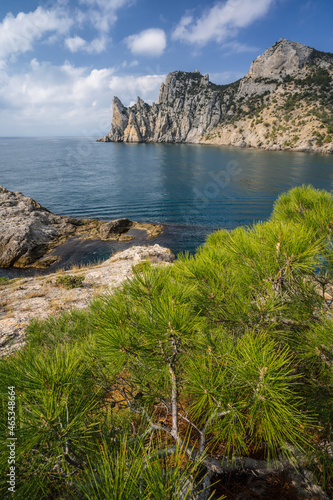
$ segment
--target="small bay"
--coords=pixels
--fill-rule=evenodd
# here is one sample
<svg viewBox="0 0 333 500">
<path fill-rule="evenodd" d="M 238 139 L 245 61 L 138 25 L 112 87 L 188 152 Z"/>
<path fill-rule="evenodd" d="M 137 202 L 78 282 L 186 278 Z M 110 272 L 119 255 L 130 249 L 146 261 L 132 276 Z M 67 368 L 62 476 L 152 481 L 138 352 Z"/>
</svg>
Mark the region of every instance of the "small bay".
<svg viewBox="0 0 333 500">
<path fill-rule="evenodd" d="M 138 221 L 166 224 L 165 233 L 153 241 L 169 247 L 175 253 L 186 251 L 194 252 L 197 247 L 203 243 L 207 235 L 218 228 L 232 229 L 240 225 L 248 225 L 259 220 L 265 220 L 270 216 L 274 202 L 279 194 L 295 186 L 310 184 L 317 188 L 331 190 L 333 181 L 333 156 L 313 153 L 281 152 L 189 144 L 142 144 L 96 143 L 94 138 L 0 138 L 0 184 L 11 191 L 19 191 L 34 199 L 54 213 L 76 217 L 109 220 L 124 217 Z M 110 248 L 99 248 L 97 258 L 107 258 L 110 254 Z M 80 260 L 89 261 L 89 255 L 84 255 Z"/>
</svg>

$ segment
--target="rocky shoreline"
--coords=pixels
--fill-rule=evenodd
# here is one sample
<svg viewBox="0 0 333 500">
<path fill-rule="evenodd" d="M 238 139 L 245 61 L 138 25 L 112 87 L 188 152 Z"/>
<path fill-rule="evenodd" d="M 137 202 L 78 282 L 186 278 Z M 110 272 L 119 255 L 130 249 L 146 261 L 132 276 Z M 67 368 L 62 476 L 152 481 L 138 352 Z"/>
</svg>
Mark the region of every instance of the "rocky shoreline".
<svg viewBox="0 0 333 500">
<path fill-rule="evenodd" d="M 11 192 L 0 185 L 0 267 L 7 268 L 13 267 L 18 268 L 47 268 L 61 260 L 59 255 L 50 255 L 55 248 L 65 243 L 68 238 L 77 236 L 81 239 L 88 239 L 106 241 L 129 241 L 136 238 L 128 233 L 129 229 L 138 229 L 146 232 L 148 240 L 157 236 L 163 232 L 163 226 L 156 224 L 134 222 L 126 218 L 105 222 L 94 219 L 79 219 L 54 214 L 31 198 L 25 196 L 19 192 Z"/>
<path fill-rule="evenodd" d="M 333 154 L 333 145 L 325 147 L 310 146 L 305 144 L 295 147 L 290 146 L 286 146 L 282 144 L 265 144 L 261 142 L 257 144 L 252 144 L 250 139 L 248 142 L 243 138 L 239 139 L 239 137 L 227 139 L 223 141 L 219 138 L 217 132 L 216 137 L 214 133 L 213 136 L 214 137 L 199 141 L 199 144 L 210 145 L 228 146 L 240 148 L 249 149 L 271 151 L 283 151 L 307 153 Z"/>
<path fill-rule="evenodd" d="M 146 261 L 152 264 L 170 265 L 174 259 L 173 253 L 168 249 L 156 244 L 152 246 L 134 246 L 113 256 L 101 264 L 54 273 L 43 276 L 0 281 L 0 357 L 9 355 L 25 344 L 25 330 L 29 322 L 33 319 L 44 319 L 50 316 L 72 308 L 82 309 L 88 306 L 91 300 L 95 297 L 111 291 L 133 275 L 133 266 Z M 67 288 L 61 285 L 70 277 L 82 282 L 79 287 Z"/>
</svg>

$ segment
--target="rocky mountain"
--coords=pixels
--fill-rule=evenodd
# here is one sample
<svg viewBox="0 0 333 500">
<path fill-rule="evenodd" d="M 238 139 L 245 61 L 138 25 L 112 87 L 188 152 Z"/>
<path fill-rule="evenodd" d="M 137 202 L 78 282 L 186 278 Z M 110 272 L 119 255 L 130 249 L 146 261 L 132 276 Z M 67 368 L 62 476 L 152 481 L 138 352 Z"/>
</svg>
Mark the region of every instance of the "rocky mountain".
<svg viewBox="0 0 333 500">
<path fill-rule="evenodd" d="M 247 75 L 240 80 L 228 85 L 217 85 L 209 81 L 209 74 L 203 75 L 196 70 L 192 73 L 177 71 L 170 73 L 161 85 L 158 102 L 150 105 L 138 97 L 135 105 L 126 108 L 116 96 L 113 101 L 113 118 L 110 133 L 98 141 L 111 142 L 181 142 L 218 144 L 271 149 L 290 149 L 304 151 L 333 152 L 333 54 L 321 52 L 296 42 L 281 39 L 253 61 Z"/>
</svg>

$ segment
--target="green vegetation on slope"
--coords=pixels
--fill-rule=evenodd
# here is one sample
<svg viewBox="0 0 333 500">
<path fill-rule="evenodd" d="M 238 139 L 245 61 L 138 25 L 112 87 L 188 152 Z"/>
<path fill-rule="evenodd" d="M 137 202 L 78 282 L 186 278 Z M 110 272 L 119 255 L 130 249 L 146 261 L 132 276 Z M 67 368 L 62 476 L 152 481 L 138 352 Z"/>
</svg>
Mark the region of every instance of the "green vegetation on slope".
<svg viewBox="0 0 333 500">
<path fill-rule="evenodd" d="M 8 470 L 7 419 L 8 386 L 16 386 L 16 499 L 168 499 L 191 498 L 191 489 L 207 488 L 200 498 L 208 498 L 219 485 L 210 485 L 229 467 L 248 467 L 247 458 L 260 456 L 264 460 L 302 457 L 328 492 L 332 484 L 333 470 L 328 445 L 332 440 L 333 394 L 333 325 L 330 296 L 333 285 L 333 255 L 331 237 L 333 221 L 333 198 L 330 193 L 303 186 L 279 196 L 270 221 L 228 232 L 223 230 L 211 235 L 195 257 L 183 256 L 172 266 L 159 268 L 148 265 L 134 270 L 133 278 L 110 296 L 96 300 L 87 311 L 74 311 L 42 322 L 34 321 L 28 326 L 26 347 L 0 363 L 1 391 L 1 470 Z M 0 481 L 1 496 L 6 494 L 8 485 L 4 474 Z"/>
<path fill-rule="evenodd" d="M 274 80 L 266 78 L 256 78 L 255 82 L 258 86 L 258 92 L 252 93 L 239 97 L 230 95 L 231 99 L 229 105 L 232 112 L 227 114 L 224 119 L 224 125 L 231 125 L 235 124 L 240 128 L 239 133 L 244 131 L 249 132 L 248 120 L 252 120 L 250 127 L 254 133 L 258 131 L 256 126 L 262 124 L 267 127 L 266 134 L 259 126 L 259 136 L 251 139 L 251 144 L 255 138 L 270 145 L 279 144 L 286 147 L 300 146 L 299 141 L 305 146 L 304 141 L 310 146 L 324 147 L 332 142 L 333 124 L 333 98 L 332 65 L 323 68 L 314 62 L 303 69 L 303 74 L 296 77 L 289 75 L 280 80 Z M 208 140 L 215 136 L 212 129 L 206 138 Z"/>
</svg>

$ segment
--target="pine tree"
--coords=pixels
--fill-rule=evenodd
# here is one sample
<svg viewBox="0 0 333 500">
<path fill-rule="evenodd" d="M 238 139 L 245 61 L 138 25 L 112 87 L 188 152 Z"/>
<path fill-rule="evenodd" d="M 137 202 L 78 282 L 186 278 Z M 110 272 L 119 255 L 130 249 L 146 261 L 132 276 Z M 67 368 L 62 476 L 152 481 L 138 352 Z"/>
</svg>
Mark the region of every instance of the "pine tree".
<svg viewBox="0 0 333 500">
<path fill-rule="evenodd" d="M 303 186 L 282 195 L 276 202 L 271 220 L 250 227 L 213 233 L 194 257 L 180 255 L 174 266 L 158 267 L 147 264 L 133 270 L 133 276 L 114 294 L 95 300 L 87 312 L 73 311 L 43 322 L 33 321 L 27 330 L 28 346 L 0 363 L 2 413 L 1 426 L 2 434 L 1 467 L 6 471 L 7 387 L 15 385 L 17 393 L 17 460 L 18 488 L 14 498 L 59 498 L 198 499 L 215 498 L 213 478 L 239 470 L 277 472 L 302 462 L 313 469 L 328 492 L 332 486 L 333 470 L 331 458 L 333 403 L 333 334 L 330 297 L 333 291 L 331 224 L 333 220 L 332 194 Z M 7 492 L 6 480 L 2 478 L 0 492 Z M 263 460 L 253 460 L 258 452 Z"/>
</svg>

